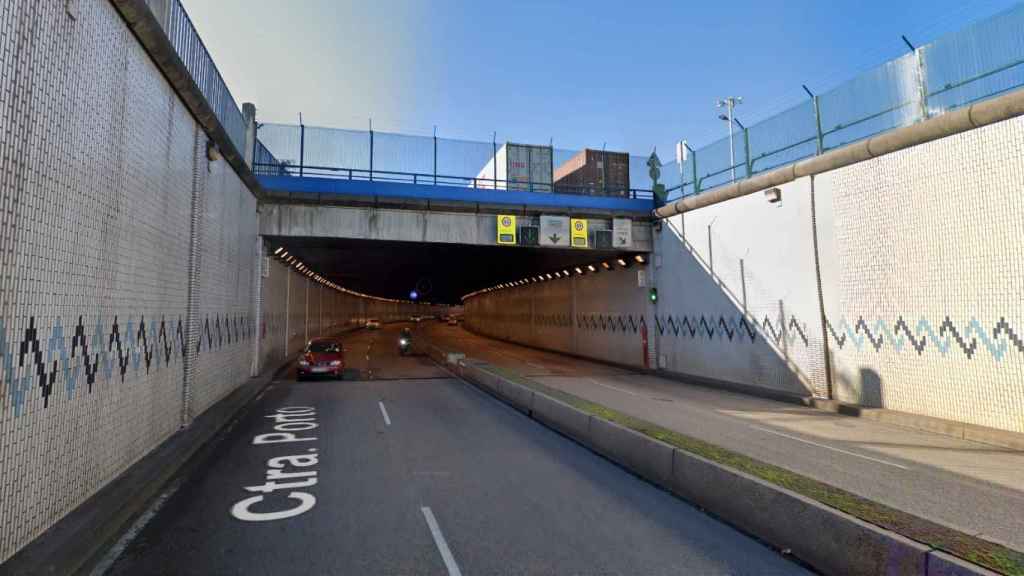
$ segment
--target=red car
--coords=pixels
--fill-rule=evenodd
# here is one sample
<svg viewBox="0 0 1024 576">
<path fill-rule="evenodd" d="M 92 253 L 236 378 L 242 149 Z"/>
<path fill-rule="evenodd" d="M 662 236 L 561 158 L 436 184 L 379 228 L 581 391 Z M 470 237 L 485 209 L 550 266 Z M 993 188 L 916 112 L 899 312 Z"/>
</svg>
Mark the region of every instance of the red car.
<svg viewBox="0 0 1024 576">
<path fill-rule="evenodd" d="M 309 342 L 300 357 L 298 363 L 297 376 L 299 380 L 316 375 L 326 375 L 341 379 L 343 375 L 345 363 L 342 342 L 336 338 L 316 338 Z"/>
</svg>

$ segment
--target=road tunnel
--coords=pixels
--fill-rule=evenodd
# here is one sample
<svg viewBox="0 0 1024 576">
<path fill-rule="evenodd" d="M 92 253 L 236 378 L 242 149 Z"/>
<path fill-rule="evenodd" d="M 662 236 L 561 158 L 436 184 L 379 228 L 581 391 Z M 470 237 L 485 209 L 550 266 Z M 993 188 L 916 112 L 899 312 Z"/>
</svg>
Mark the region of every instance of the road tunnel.
<svg viewBox="0 0 1024 576">
<path fill-rule="evenodd" d="M 414 291 L 419 301 L 443 304 L 458 304 L 465 295 L 506 283 L 531 282 L 574 275 L 598 274 L 632 265 L 647 258 L 643 253 L 622 250 L 493 246 L 443 243 L 393 241 L 342 238 L 281 236 L 265 238 L 268 252 L 273 258 L 292 266 L 300 264 L 332 283 L 356 292 L 391 299 L 408 299 Z"/>
</svg>

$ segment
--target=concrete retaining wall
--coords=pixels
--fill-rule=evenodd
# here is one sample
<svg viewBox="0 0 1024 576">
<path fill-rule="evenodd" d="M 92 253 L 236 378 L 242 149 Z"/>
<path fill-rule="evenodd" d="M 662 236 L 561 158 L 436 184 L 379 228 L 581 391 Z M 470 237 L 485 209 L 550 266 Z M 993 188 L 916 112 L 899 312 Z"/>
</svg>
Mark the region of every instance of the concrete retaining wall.
<svg viewBox="0 0 1024 576">
<path fill-rule="evenodd" d="M 465 302 L 466 326 L 477 333 L 534 346 L 637 367 L 645 367 L 643 336 L 645 330 L 650 338 L 647 288 L 640 286 L 637 275 L 650 273 L 645 267 L 564 278 L 503 290 L 472 298 Z"/>
<path fill-rule="evenodd" d="M 718 323 L 716 335 L 669 327 L 658 343 L 667 370 L 782 390 L 805 390 L 844 402 L 899 411 L 1012 432 L 1024 432 L 1024 282 L 1022 274 L 1007 273 L 1024 260 L 1024 208 L 1016 174 L 1023 170 L 1024 119 L 1014 119 L 938 140 L 783 186 L 781 204 L 770 204 L 758 193 L 673 217 L 656 242 L 665 263 L 659 274 L 660 318 Z M 759 325 L 758 338 L 730 337 L 720 320 L 743 319 Z M 815 267 L 820 264 L 820 292 Z"/>
<path fill-rule="evenodd" d="M 209 149 L 209 138 L 108 0 L 78 0 L 74 2 L 6 2 L 0 10 L 0 140 L 0 422 L 0 564 L 184 426 L 244 384 L 256 366 L 273 366 L 297 350 L 307 338 L 373 315 L 411 313 L 400 305 L 362 302 L 348 294 L 343 298 L 279 267 L 263 278 L 262 315 L 256 311 L 258 257 L 256 200 L 239 173 Z"/>
<path fill-rule="evenodd" d="M 647 290 L 634 288 L 637 282 L 604 272 L 492 292 L 471 298 L 466 304 L 467 325 L 479 333 L 553 350 L 638 366 L 638 339 L 610 329 L 607 319 L 644 318 L 648 331 L 653 365 L 671 374 L 738 386 L 773 395 L 812 396 L 952 421 L 997 432 L 1024 433 L 1024 283 L 1019 263 L 1024 261 L 1024 207 L 1017 175 L 1024 172 L 1024 120 L 1019 117 L 783 185 L 781 203 L 769 203 L 760 193 L 741 197 L 669 218 L 655 234 L 654 273 L 660 297 L 656 308 L 641 305 Z"/>
</svg>

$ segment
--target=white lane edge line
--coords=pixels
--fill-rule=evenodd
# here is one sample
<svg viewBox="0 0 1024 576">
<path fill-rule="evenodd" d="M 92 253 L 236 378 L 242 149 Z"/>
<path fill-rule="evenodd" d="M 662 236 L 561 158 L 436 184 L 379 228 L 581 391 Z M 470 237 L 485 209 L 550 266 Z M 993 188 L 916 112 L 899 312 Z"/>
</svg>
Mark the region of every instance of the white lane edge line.
<svg viewBox="0 0 1024 576">
<path fill-rule="evenodd" d="M 428 507 L 421 507 L 421 511 L 428 525 L 435 543 L 440 553 L 448 571 L 449 576 L 462 576 L 461 572 L 446 542 L 438 524 L 430 508 Z"/>
<path fill-rule="evenodd" d="M 586 378 L 594 384 L 623 393 L 633 396 L 647 398 L 647 397 L 641 394 L 628 390 L 607 384 L 600 382 L 593 378 Z"/>
<path fill-rule="evenodd" d="M 905 470 L 909 470 L 909 467 L 876 458 L 811 441 L 787 434 L 751 424 L 752 428 L 765 432 L 784 437 L 807 444 L 861 458 L 890 466 L 896 467 Z"/>
<path fill-rule="evenodd" d="M 391 426 L 391 421 L 389 417 L 388 413 L 382 401 L 379 401 L 378 403 L 385 422 L 387 426 Z"/>
</svg>

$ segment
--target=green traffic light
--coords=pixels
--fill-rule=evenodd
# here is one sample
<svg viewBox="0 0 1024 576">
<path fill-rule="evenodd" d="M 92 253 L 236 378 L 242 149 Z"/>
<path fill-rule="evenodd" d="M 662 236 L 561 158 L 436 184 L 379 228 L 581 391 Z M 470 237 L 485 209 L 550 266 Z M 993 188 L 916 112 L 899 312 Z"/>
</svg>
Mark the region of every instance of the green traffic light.
<svg viewBox="0 0 1024 576">
<path fill-rule="evenodd" d="M 652 303 L 656 303 L 658 299 L 658 295 L 657 290 L 656 288 L 651 288 L 649 291 L 649 298 Z"/>
</svg>

